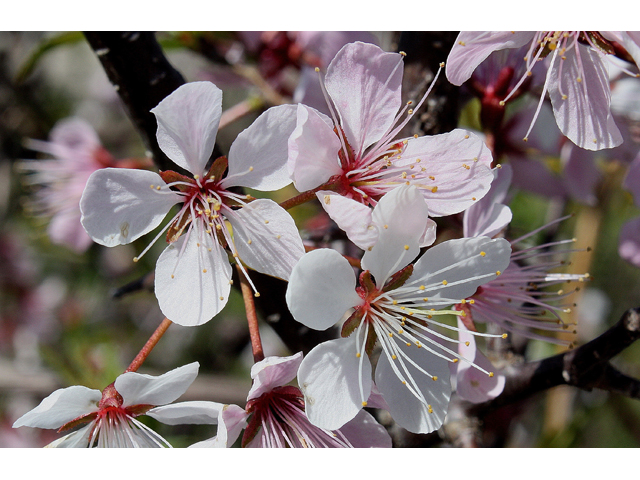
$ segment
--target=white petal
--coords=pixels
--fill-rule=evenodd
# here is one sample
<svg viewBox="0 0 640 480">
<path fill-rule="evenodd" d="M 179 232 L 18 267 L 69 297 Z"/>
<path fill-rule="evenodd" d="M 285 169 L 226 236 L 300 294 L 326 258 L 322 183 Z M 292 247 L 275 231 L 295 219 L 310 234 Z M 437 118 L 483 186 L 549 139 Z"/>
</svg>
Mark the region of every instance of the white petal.
<svg viewBox="0 0 640 480">
<path fill-rule="evenodd" d="M 292 272 L 286 294 L 287 304 L 294 318 L 308 327 L 318 330 L 325 330 L 338 322 L 349 309 L 362 303 L 361 299 L 355 290 L 356 280 L 352 266 L 337 251 L 329 249 L 318 249 L 305 254 L 294 268 Z"/>
<path fill-rule="evenodd" d="M 248 394 L 247 401 L 258 398 L 263 394 L 277 387 L 286 385 L 296 377 L 299 366 L 302 360 L 302 351 L 296 354 L 288 357 L 268 357 L 259 362 L 254 364 L 251 369 L 251 377 L 253 381 L 252 387 Z"/>
<path fill-rule="evenodd" d="M 248 414 L 241 408 L 236 405 L 224 405 L 218 419 L 218 426 L 217 435 L 211 439 L 196 443 L 190 446 L 190 448 L 202 448 L 206 447 L 223 448 L 231 447 L 247 424 Z"/>
<path fill-rule="evenodd" d="M 402 185 L 383 196 L 372 212 L 372 221 L 378 228 L 379 235 L 375 246 L 364 254 L 362 261 L 363 269 L 370 270 L 374 277 L 378 287 L 382 287 L 390 275 L 395 273 L 409 264 L 419 254 L 419 247 L 427 228 L 429 209 L 418 189 L 414 186 Z"/>
<path fill-rule="evenodd" d="M 297 111 L 297 124 L 288 141 L 288 170 L 297 190 L 301 192 L 315 188 L 327 181 L 331 177 L 341 173 L 341 168 L 338 162 L 338 153 L 340 149 L 340 142 L 327 117 L 316 110 L 300 104 Z"/>
<path fill-rule="evenodd" d="M 416 165 L 412 171 L 408 169 L 407 174 L 415 172 L 416 178 L 410 182 L 419 187 L 429 207 L 430 216 L 444 216 L 461 212 L 483 197 L 488 191 L 494 177 L 490 167 L 492 160 L 491 153 L 479 136 L 470 131 L 458 129 L 444 134 L 410 139 L 400 159 L 393 163 L 397 166 L 405 166 Z"/>
<path fill-rule="evenodd" d="M 610 108 L 611 98 L 609 83 L 608 69 L 602 58 L 603 54 L 579 44 L 574 48 L 566 52 L 566 61 L 556 57 L 550 74 L 549 93 L 557 124 L 563 134 L 580 147 L 590 150 L 598 150 L 614 147 L 622 143 L 622 137 L 612 117 Z M 576 49 L 581 57 L 578 62 Z M 566 99 L 561 98 L 564 93 Z"/>
<path fill-rule="evenodd" d="M 56 440 L 45 446 L 45 448 L 87 448 L 89 445 L 89 440 L 96 422 L 94 421 L 76 431 L 70 433 Z"/>
<path fill-rule="evenodd" d="M 314 425 L 331 430 L 339 429 L 347 422 L 355 417 L 362 408 L 362 397 L 359 385 L 359 373 L 362 369 L 361 375 L 364 398 L 368 398 L 370 393 L 372 384 L 371 375 L 371 365 L 367 356 L 363 351 L 360 358 L 356 357 L 356 334 L 349 337 L 325 342 L 315 347 L 304 359 L 298 372 L 298 379 L 301 390 L 305 397 L 305 407 L 308 418 Z"/>
<path fill-rule="evenodd" d="M 405 285 L 418 287 L 422 284 L 426 286 L 425 295 L 432 299 L 451 299 L 454 304 L 472 295 L 476 292 L 477 287 L 496 278 L 498 271 L 503 272 L 508 266 L 510 261 L 511 247 L 508 241 L 501 239 L 490 239 L 486 237 L 478 237 L 449 240 L 430 248 L 425 253 L 415 264 L 413 274 Z M 399 301 L 403 295 L 397 295 Z"/>
<path fill-rule="evenodd" d="M 70 387 L 56 390 L 42 401 L 39 405 L 19 418 L 13 425 L 14 428 L 25 426 L 49 429 L 56 429 L 73 420 L 83 415 L 98 411 L 97 403 L 102 399 L 102 392 L 82 386 L 72 386 Z"/>
<path fill-rule="evenodd" d="M 196 225 L 191 231 L 188 237 L 184 235 L 165 249 L 157 261 L 155 276 L 155 293 L 161 310 L 165 316 L 175 323 L 185 326 L 196 326 L 207 322 L 217 314 L 226 304 L 228 300 L 232 273 L 226 252 L 218 243 L 213 241 L 210 235 L 201 232 L 201 227 Z"/>
<path fill-rule="evenodd" d="M 386 354 L 381 355 L 376 370 L 376 385 L 389 405 L 389 412 L 396 423 L 411 432 L 416 433 L 429 433 L 437 429 L 443 424 L 451 394 L 448 362 L 430 353 L 424 348 L 418 348 L 414 345 L 407 347 L 400 341 L 397 346 L 414 362 L 431 375 L 437 377 L 435 381 L 430 377 L 421 372 L 399 354 L 397 360 L 392 360 L 402 373 L 407 385 L 404 385 L 394 370 Z M 426 404 L 413 394 L 409 389 L 409 385 L 417 389 L 424 399 Z M 400 359 L 403 359 L 407 372 L 401 366 Z M 432 408 L 433 412 L 429 413 L 428 405 Z M 415 385 L 411 383 L 410 378 L 415 381 Z"/>
<path fill-rule="evenodd" d="M 403 72 L 402 56 L 396 53 L 385 52 L 375 45 L 358 42 L 344 45 L 328 66 L 325 81 L 327 90 L 336 107 L 341 118 L 341 123 L 348 139 L 356 154 L 380 139 L 390 128 L 401 105 L 401 88 Z"/>
<path fill-rule="evenodd" d="M 129 243 L 154 229 L 159 225 L 173 205 L 181 201 L 179 196 L 169 191 L 160 192 L 150 186 L 166 186 L 166 184 L 157 173 L 143 170 L 108 168 L 95 171 L 89 178 L 80 202 L 82 216 L 81 221 L 85 229 L 95 242 L 108 247 Z"/>
<path fill-rule="evenodd" d="M 228 174 L 223 183 L 226 187 L 233 186 L 240 186 L 252 188 L 262 191 L 269 191 L 278 190 L 292 182 L 287 168 L 288 154 L 288 140 L 296 125 L 296 113 L 297 107 L 293 105 L 282 105 L 269 109 L 258 117 L 253 124 L 238 135 L 229 150 L 228 163 Z"/>
<path fill-rule="evenodd" d="M 361 249 L 366 250 L 374 245 L 378 237 L 378 228 L 372 223 L 371 214 L 371 208 L 359 202 L 331 191 L 318 191 L 316 195 L 324 209 L 331 218 L 346 234 L 349 239 Z"/>
<path fill-rule="evenodd" d="M 140 405 L 164 405 L 172 402 L 184 394 L 196 377 L 199 367 L 198 361 L 193 363 L 179 367 L 159 376 L 154 376 L 132 372 L 128 372 L 121 375 L 115 381 L 115 388 L 123 398 L 123 406 Z"/>
<path fill-rule="evenodd" d="M 214 425 L 218 423 L 218 418 L 222 410 L 225 405 L 220 403 L 205 401 L 188 401 L 154 408 L 146 412 L 146 415 L 150 416 L 161 422 L 169 425 L 190 424 L 205 424 Z"/>
<path fill-rule="evenodd" d="M 354 448 L 392 448 L 392 440 L 386 429 L 376 421 L 374 417 L 364 410 L 361 410 L 354 419 L 348 422 L 340 428 L 340 432 L 345 435 Z"/>
<path fill-rule="evenodd" d="M 222 109 L 222 91 L 211 82 L 193 82 L 182 85 L 158 104 L 151 112 L 155 114 L 158 126 L 157 133 L 158 144 L 162 151 L 175 163 L 195 175 L 202 175 L 206 165 L 213 151 Z"/>
<path fill-rule="evenodd" d="M 262 273 L 286 280 L 288 280 L 294 266 L 305 252 L 299 232 L 291 215 L 274 201 L 267 199 L 259 199 L 251 202 L 240 209 L 225 214 L 233 228 L 234 243 L 241 260 L 249 267 Z"/>
</svg>

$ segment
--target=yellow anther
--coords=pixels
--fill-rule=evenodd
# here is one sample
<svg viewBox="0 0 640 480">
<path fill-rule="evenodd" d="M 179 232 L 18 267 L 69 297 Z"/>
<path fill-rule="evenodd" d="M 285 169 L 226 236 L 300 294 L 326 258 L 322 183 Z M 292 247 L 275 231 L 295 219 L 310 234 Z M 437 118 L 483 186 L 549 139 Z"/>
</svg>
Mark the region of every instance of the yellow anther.
<svg viewBox="0 0 640 480">
<path fill-rule="evenodd" d="M 409 109 L 407 113 L 410 115 L 413 114 L 413 109 Z"/>
<path fill-rule="evenodd" d="M 221 296 L 218 298 L 222 301 L 225 299 L 223 298 L 225 297 Z"/>
<path fill-rule="evenodd" d="M 250 238 L 248 241 L 247 239 L 247 244 L 250 245 L 252 244 L 252 240 Z"/>
<path fill-rule="evenodd" d="M 366 407 L 368 403 L 366 401 L 362 401 L 362 407 Z"/>
<path fill-rule="evenodd" d="M 460 302 L 461 304 L 465 304 L 466 303 L 466 299 L 462 299 Z"/>
<path fill-rule="evenodd" d="M 465 343 L 465 346 L 469 346 L 470 344 L 469 340 L 468 342 L 467 340 Z"/>
<path fill-rule="evenodd" d="M 428 409 L 428 413 L 433 413 L 433 410 L 431 406 L 429 404 Z"/>
<path fill-rule="evenodd" d="M 502 338 L 505 339 L 509 336 L 507 335 L 509 334 L 505 333 L 503 335 L 502 333 Z"/>
<path fill-rule="evenodd" d="M 568 98 L 566 94 L 563 94 L 562 97 L 563 100 L 566 100 Z"/>
<path fill-rule="evenodd" d="M 207 273 L 207 269 L 203 269 L 202 271 L 203 273 Z"/>
<path fill-rule="evenodd" d="M 494 373 L 493 372 L 489 372 L 489 377 L 494 377 Z"/>
<path fill-rule="evenodd" d="M 440 68 L 444 68 L 445 66 L 445 62 L 441 62 L 439 65 Z"/>
<path fill-rule="evenodd" d="M 471 299 L 470 301 L 469 299 L 469 303 L 472 305 L 475 304 L 475 300 Z"/>
<path fill-rule="evenodd" d="M 397 359 L 397 357 L 394 353 L 394 355 L 392 355 L 392 359 L 395 360 Z"/>
<path fill-rule="evenodd" d="M 576 81 L 579 83 L 583 82 L 582 81 L 582 78 L 581 77 L 577 77 Z"/>
<path fill-rule="evenodd" d="M 443 280 L 442 283 L 445 287 L 448 283 L 446 280 Z"/>
<path fill-rule="evenodd" d="M 160 191 L 158 190 L 161 190 L 161 186 L 157 186 L 156 189 L 156 190 Z"/>
<path fill-rule="evenodd" d="M 320 71 L 319 67 L 315 67 L 315 71 L 317 72 L 321 72 Z"/>
<path fill-rule="evenodd" d="M 401 328 L 399 331 L 398 329 L 398 334 L 402 335 L 404 332 Z"/>
<path fill-rule="evenodd" d="M 415 139 L 419 138 L 419 135 L 418 134 L 414 134 L 413 136 Z"/>
<path fill-rule="evenodd" d="M 357 358 L 360 358 L 361 357 L 361 353 L 359 352 L 357 352 L 356 355 Z"/>
<path fill-rule="evenodd" d="M 393 300 L 392 303 L 393 305 L 397 305 L 398 301 L 397 300 Z"/>
<path fill-rule="evenodd" d="M 134 257 L 133 260 L 134 263 L 136 263 L 140 260 L 139 259 L 138 257 Z"/>
<path fill-rule="evenodd" d="M 463 167 L 464 168 L 468 170 L 470 170 L 471 167 L 469 165 L 464 164 L 462 165 Z"/>
<path fill-rule="evenodd" d="M 269 221 L 267 220 L 264 221 L 265 224 L 269 224 Z"/>
<path fill-rule="evenodd" d="M 435 186 L 431 188 L 432 193 L 436 193 L 438 189 L 438 188 L 439 187 Z"/>
<path fill-rule="evenodd" d="M 404 57 L 407 55 L 404 51 L 400 51 L 399 54 Z"/>
<path fill-rule="evenodd" d="M 384 229 L 388 229 L 388 225 L 386 223 L 383 227 Z"/>
<path fill-rule="evenodd" d="M 150 188 L 153 189 L 156 187 L 154 185 L 150 185 Z"/>
<path fill-rule="evenodd" d="M 254 170 L 254 167 L 252 166 L 250 166 L 249 169 L 250 172 Z"/>
<path fill-rule="evenodd" d="M 409 250 L 410 246 L 409 248 L 409 245 L 405 245 L 404 248 L 405 250 Z"/>
<path fill-rule="evenodd" d="M 421 290 L 425 290 L 426 287 L 424 285 L 420 285 L 419 289 Z"/>
<path fill-rule="evenodd" d="M 259 297 L 260 297 L 260 293 L 259 292 L 255 292 L 254 295 L 256 298 Z"/>
<path fill-rule="evenodd" d="M 496 271 L 496 275 L 499 276 L 501 275 L 501 271 L 497 270 L 499 271 Z"/>
<path fill-rule="evenodd" d="M 172 279 L 175 278 L 173 274 L 171 274 L 171 277 Z"/>
<path fill-rule="evenodd" d="M 429 301 L 428 297 L 424 297 L 422 300 L 425 302 L 428 302 Z"/>
<path fill-rule="evenodd" d="M 217 223 L 216 228 L 218 231 L 222 231 L 223 227 L 222 229 L 222 225 L 218 224 Z"/>
<path fill-rule="evenodd" d="M 480 252 L 480 256 L 484 257 L 486 256 L 486 252 L 482 251 Z"/>
<path fill-rule="evenodd" d="M 411 346 L 411 343 L 408 343 L 407 341 L 406 346 Z"/>
<path fill-rule="evenodd" d="M 499 100 L 499 105 L 502 106 L 506 105 L 505 104 L 505 103 L 502 99 L 500 102 Z"/>
<path fill-rule="evenodd" d="M 471 138 L 470 137 L 470 135 L 466 134 L 464 138 L 467 139 Z"/>
<path fill-rule="evenodd" d="M 433 381 L 437 381 L 438 379 L 438 377 L 437 376 L 433 376 L 432 379 Z"/>
<path fill-rule="evenodd" d="M 393 333 L 391 332 L 388 333 L 389 337 L 393 337 Z"/>
<path fill-rule="evenodd" d="M 459 41 L 458 44 L 462 46 L 464 46 L 467 44 L 463 41 Z"/>
<path fill-rule="evenodd" d="M 455 358 L 451 361 L 454 363 L 458 363 L 459 359 Z"/>
</svg>

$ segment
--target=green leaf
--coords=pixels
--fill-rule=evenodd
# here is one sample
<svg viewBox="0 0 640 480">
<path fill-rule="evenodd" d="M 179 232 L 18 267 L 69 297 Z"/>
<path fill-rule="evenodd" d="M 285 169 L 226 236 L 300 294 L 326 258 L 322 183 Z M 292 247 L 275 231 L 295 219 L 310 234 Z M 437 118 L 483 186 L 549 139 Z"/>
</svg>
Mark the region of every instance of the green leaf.
<svg viewBox="0 0 640 480">
<path fill-rule="evenodd" d="M 44 41 L 39 44 L 22 66 L 15 79 L 16 83 L 21 83 L 31 74 L 41 57 L 50 50 L 62 45 L 69 45 L 74 44 L 80 41 L 84 41 L 85 38 L 82 32 L 65 32 L 50 38 L 44 39 Z"/>
</svg>

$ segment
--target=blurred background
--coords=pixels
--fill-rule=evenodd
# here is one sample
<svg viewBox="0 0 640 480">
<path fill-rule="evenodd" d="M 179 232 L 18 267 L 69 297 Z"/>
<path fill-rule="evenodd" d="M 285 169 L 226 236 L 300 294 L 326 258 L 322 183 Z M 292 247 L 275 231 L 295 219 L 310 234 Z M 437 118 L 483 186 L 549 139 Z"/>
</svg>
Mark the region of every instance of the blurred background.
<svg viewBox="0 0 640 480">
<path fill-rule="evenodd" d="M 0 447 L 42 447 L 60 436 L 54 431 L 11 427 L 12 423 L 57 388 L 80 384 L 101 390 L 121 374 L 163 318 L 152 291 L 154 263 L 164 246 L 160 241 L 138 264 L 131 261 L 151 240 L 144 238 L 124 247 L 105 248 L 80 239 L 73 214 L 87 176 L 96 168 L 114 164 L 151 168 L 150 154 L 84 35 L 78 32 L 0 32 Z M 593 339 L 615 323 L 628 308 L 640 307 L 640 269 L 619 256 L 619 235 L 624 224 L 640 215 L 631 194 L 622 187 L 627 168 L 639 150 L 640 100 L 637 78 L 614 82 L 623 92 L 612 101 L 619 114 L 615 120 L 629 132 L 624 149 L 593 154 L 587 159 L 590 177 L 573 175 L 567 143 L 557 142 L 544 148 L 534 143 L 515 152 L 506 148 L 499 162 L 533 162 L 536 174 L 526 175 L 528 164 L 514 178 L 511 206 L 513 212 L 512 239 L 571 212 L 574 217 L 539 235 L 539 242 L 560 236 L 577 238 L 570 273 L 590 273 L 593 279 L 571 298 L 577 305 L 568 316 L 577 325 L 576 332 L 568 331 L 565 339 L 579 345 Z M 353 40 L 373 41 L 391 52 L 413 38 L 392 32 L 206 32 L 162 32 L 155 35 L 170 63 L 189 81 L 209 80 L 224 90 L 222 124 L 217 143 L 224 154 L 237 134 L 270 105 L 300 101 L 323 108 L 314 67 L 324 68 L 342 45 Z M 491 413 L 482 426 L 486 446 L 514 447 L 640 447 L 640 402 L 602 392 L 559 387 Z M 241 295 L 236 292 L 217 319 L 195 329 L 172 325 L 139 371 L 156 375 L 193 361 L 200 361 L 200 375 L 182 400 L 206 400 L 244 405 L 250 385 L 249 370 L 253 362 Z M 185 446 L 213 435 L 216 427 L 200 426 L 167 427 L 144 419 L 175 446 Z M 515 337 L 509 362 L 521 362 L 551 356 L 565 347 Z M 464 87 L 456 91 L 457 101 L 453 113 L 460 125 L 481 131 L 479 101 Z M 312 204 L 291 211 L 308 239 L 327 221 Z M 626 374 L 640 378 L 640 345 L 632 345 L 613 361 Z M 287 355 L 293 353 L 264 319 L 261 329 L 266 355 Z M 537 103 L 536 95 L 525 95 L 506 112 L 512 129 L 517 132 L 517 117 Z M 83 142 L 92 147 L 69 163 L 60 162 L 55 152 Z M 539 119 L 534 131 L 547 140 L 559 134 L 545 132 L 556 124 Z M 447 53 L 455 33 L 432 38 Z M 285 200 L 296 193 L 292 188 L 273 194 L 275 200 Z M 438 437 L 431 445 L 447 445 L 446 438 Z"/>
</svg>

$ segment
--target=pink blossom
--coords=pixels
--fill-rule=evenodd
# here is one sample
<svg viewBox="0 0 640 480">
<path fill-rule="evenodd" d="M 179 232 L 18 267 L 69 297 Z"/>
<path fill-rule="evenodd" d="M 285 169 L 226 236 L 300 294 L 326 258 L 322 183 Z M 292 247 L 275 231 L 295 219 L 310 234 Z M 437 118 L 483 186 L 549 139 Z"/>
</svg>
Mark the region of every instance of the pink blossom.
<svg viewBox="0 0 640 480">
<path fill-rule="evenodd" d="M 79 202 L 87 180 L 94 171 L 110 166 L 115 166 L 116 162 L 111 155 L 102 145 L 94 129 L 84 120 L 77 118 L 68 118 L 58 122 L 51 131 L 49 141 L 30 140 L 27 145 L 30 149 L 51 155 L 55 159 L 45 160 L 25 160 L 17 163 L 18 170 L 30 174 L 24 178 L 28 184 L 39 187 L 35 194 L 35 200 L 30 206 L 35 212 L 51 217 L 47 232 L 53 243 L 66 246 L 79 253 L 84 252 L 93 242 L 81 226 Z"/>
<path fill-rule="evenodd" d="M 317 194 L 328 214 L 339 224 L 350 223 L 350 219 L 341 219 L 341 215 L 350 215 L 354 218 L 365 212 L 365 207 L 375 206 L 381 196 L 400 185 L 415 185 L 427 201 L 431 216 L 441 216 L 459 212 L 470 206 L 485 194 L 493 177 L 490 170 L 491 155 L 482 141 L 473 133 L 460 129 L 445 134 L 404 139 L 396 137 L 427 96 L 414 108 L 409 104 L 402 106 L 401 87 L 403 71 L 403 58 L 401 54 L 385 52 L 375 45 L 357 42 L 347 45 L 340 50 L 328 66 L 325 80 L 328 105 L 332 113 L 331 118 L 305 105 L 298 105 L 296 127 L 289 140 L 289 170 L 295 186 L 300 191 L 315 189 L 331 179 L 336 192 L 321 190 Z M 343 196 L 339 208 L 330 208 L 337 201 L 336 194 Z M 334 195 L 330 203 L 323 201 L 327 195 Z"/>
<path fill-rule="evenodd" d="M 622 137 L 613 119 L 610 109 L 611 99 L 607 64 L 605 58 L 607 54 L 615 53 L 614 45 L 608 40 L 623 39 L 625 46 L 637 57 L 638 39 L 629 35 L 615 37 L 604 32 L 556 32 L 461 32 L 447 59 L 447 76 L 452 83 L 460 85 L 469 79 L 478 65 L 494 51 L 529 46 L 524 61 L 527 69 L 513 88 L 513 92 L 528 78 L 539 60 L 548 58 L 547 72 L 538 108 L 538 112 L 548 90 L 556 121 L 562 133 L 578 146 L 590 150 L 598 150 L 614 147 L 622 143 Z M 524 139 L 526 141 L 538 115 L 537 111 Z M 510 94 L 503 101 L 509 101 Z"/>
<path fill-rule="evenodd" d="M 80 204 L 83 226 L 96 242 L 106 246 L 127 244 L 156 228 L 175 204 L 182 203 L 181 207 L 138 258 L 166 231 L 169 245 L 160 256 L 156 265 L 155 290 L 161 311 L 171 320 L 185 326 L 199 325 L 208 321 L 225 306 L 230 292 L 231 270 L 226 248 L 251 269 L 287 280 L 293 266 L 305 250 L 292 217 L 273 200 L 253 198 L 230 191 L 234 187 L 247 187 L 263 191 L 276 190 L 288 185 L 286 142 L 295 122 L 295 107 L 288 105 L 271 108 L 264 113 L 248 128 L 240 133 L 230 148 L 228 163 L 225 157 L 218 158 L 209 170 L 205 169 L 213 150 L 221 112 L 222 92 L 210 82 L 195 82 L 181 86 L 152 110 L 158 122 L 158 144 L 171 160 L 194 175 L 190 177 L 171 171 L 156 173 L 142 170 L 104 169 L 94 173 L 88 181 Z"/>
<path fill-rule="evenodd" d="M 289 357 L 268 357 L 252 366 L 251 373 L 253 385 L 248 395 L 246 410 L 234 405 L 224 405 L 212 402 L 187 402 L 164 407 L 158 414 L 153 410 L 148 414 L 166 423 L 181 422 L 184 406 L 199 403 L 202 410 L 202 417 L 215 418 L 218 425 L 217 436 L 191 446 L 196 447 L 231 447 L 243 430 L 242 446 L 250 448 L 302 448 L 391 447 L 391 439 L 385 429 L 377 423 L 369 413 L 363 412 L 340 429 L 329 430 L 312 425 L 305 412 L 305 403 L 300 389 L 294 386 L 288 385 L 294 378 L 302 360 L 302 352 Z"/>
<path fill-rule="evenodd" d="M 570 326 L 564 322 L 561 315 L 569 311 L 564 299 L 573 292 L 560 290 L 554 291 L 548 289 L 557 285 L 572 281 L 582 282 L 589 279 L 589 274 L 551 273 L 564 265 L 564 261 L 554 258 L 554 255 L 560 256 L 571 251 L 563 250 L 553 251 L 554 248 L 574 242 L 574 239 L 558 241 L 530 247 L 514 248 L 545 227 L 546 225 L 510 242 L 513 248 L 509 265 L 499 277 L 480 286 L 474 295 L 455 305 L 457 309 L 466 313 L 461 319 L 469 329 L 475 331 L 475 323 L 493 323 L 501 329 L 517 333 L 529 338 L 539 339 L 561 344 L 567 342 L 535 332 L 539 330 L 550 332 L 561 332 Z M 464 237 L 473 237 L 477 235 L 498 235 L 503 231 L 511 220 L 511 213 L 509 208 L 501 203 L 504 199 L 511 180 L 510 169 L 505 165 L 492 185 L 492 189 L 482 202 L 466 210 L 464 218 Z M 569 217 L 565 217 L 552 223 L 556 223 Z"/>
</svg>

